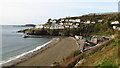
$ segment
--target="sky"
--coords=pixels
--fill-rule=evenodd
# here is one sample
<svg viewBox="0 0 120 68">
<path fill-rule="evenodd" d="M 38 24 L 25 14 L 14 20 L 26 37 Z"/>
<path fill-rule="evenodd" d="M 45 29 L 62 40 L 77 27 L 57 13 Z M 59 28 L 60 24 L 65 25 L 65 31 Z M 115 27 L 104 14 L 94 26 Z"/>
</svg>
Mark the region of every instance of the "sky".
<svg viewBox="0 0 120 68">
<path fill-rule="evenodd" d="M 0 25 L 9 25 L 26 24 L 41 24 L 46 23 L 49 18 L 53 19 L 66 17 L 71 16 L 79 16 L 85 14 L 93 13 L 97 13 L 114 12 L 118 12 L 118 4 L 119 0 L 0 0 Z"/>
</svg>

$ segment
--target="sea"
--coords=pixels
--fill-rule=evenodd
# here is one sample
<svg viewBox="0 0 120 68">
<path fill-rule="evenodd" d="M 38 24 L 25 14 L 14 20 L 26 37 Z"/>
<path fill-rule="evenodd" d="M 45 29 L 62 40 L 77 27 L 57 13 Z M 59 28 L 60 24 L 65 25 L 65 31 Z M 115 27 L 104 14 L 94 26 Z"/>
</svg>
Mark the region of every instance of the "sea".
<svg viewBox="0 0 120 68">
<path fill-rule="evenodd" d="M 22 37 L 23 33 L 18 33 L 15 31 L 26 29 L 33 28 L 31 27 L 20 27 L 12 25 L 1 25 L 0 28 L 0 40 L 1 38 L 0 43 L 1 43 L 0 48 L 0 65 L 1 65 L 3 64 L 11 61 L 21 57 L 27 54 L 35 51 L 48 44 L 53 41 L 51 40 L 53 39 L 47 38 L 24 38 Z"/>
</svg>

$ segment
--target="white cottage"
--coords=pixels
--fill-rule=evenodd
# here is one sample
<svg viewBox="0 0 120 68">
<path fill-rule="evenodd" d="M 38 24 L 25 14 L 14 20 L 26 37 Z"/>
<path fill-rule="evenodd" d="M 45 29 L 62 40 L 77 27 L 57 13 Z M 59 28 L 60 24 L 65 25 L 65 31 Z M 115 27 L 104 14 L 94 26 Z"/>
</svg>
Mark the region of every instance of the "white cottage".
<svg viewBox="0 0 120 68">
<path fill-rule="evenodd" d="M 90 22 L 94 24 L 97 22 Z"/>
<path fill-rule="evenodd" d="M 59 25 L 63 25 L 63 23 L 59 23 Z"/>
<path fill-rule="evenodd" d="M 76 23 L 76 25 L 79 25 L 79 23 Z"/>
<path fill-rule="evenodd" d="M 64 19 L 61 19 L 61 21 L 64 21 Z"/>
<path fill-rule="evenodd" d="M 119 24 L 119 21 L 115 21 L 110 24 Z"/>
<path fill-rule="evenodd" d="M 43 28 L 43 25 L 36 25 L 35 28 Z"/>
<path fill-rule="evenodd" d="M 73 19 L 69 19 L 69 21 L 74 22 L 74 20 Z"/>
<path fill-rule="evenodd" d="M 75 22 L 80 22 L 82 20 L 78 19 L 75 19 Z"/>
<path fill-rule="evenodd" d="M 117 27 L 118 26 L 113 26 L 113 29 L 116 29 Z"/>
<path fill-rule="evenodd" d="M 86 24 L 89 24 L 90 22 L 91 21 L 87 21 Z"/>
<path fill-rule="evenodd" d="M 98 20 L 98 22 L 103 22 L 103 20 Z"/>
<path fill-rule="evenodd" d="M 72 19 L 69 19 L 69 21 L 74 22 L 80 22 L 82 20 L 78 19 L 74 19 L 76 20 Z"/>
</svg>

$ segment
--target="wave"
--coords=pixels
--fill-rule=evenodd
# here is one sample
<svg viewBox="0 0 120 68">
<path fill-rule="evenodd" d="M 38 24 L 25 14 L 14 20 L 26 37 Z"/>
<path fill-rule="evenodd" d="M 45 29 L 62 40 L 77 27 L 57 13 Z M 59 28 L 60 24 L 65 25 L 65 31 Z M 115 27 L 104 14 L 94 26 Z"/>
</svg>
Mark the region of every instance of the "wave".
<svg viewBox="0 0 120 68">
<path fill-rule="evenodd" d="M 34 49 L 27 52 L 21 54 L 17 56 L 9 58 L 7 61 L 0 61 L 0 66 L 2 66 L 2 65 L 12 61 L 20 58 L 26 55 L 34 52 L 38 50 L 52 42 L 54 41 L 52 40 L 50 40 L 50 41 L 42 45 L 37 47 Z"/>
</svg>

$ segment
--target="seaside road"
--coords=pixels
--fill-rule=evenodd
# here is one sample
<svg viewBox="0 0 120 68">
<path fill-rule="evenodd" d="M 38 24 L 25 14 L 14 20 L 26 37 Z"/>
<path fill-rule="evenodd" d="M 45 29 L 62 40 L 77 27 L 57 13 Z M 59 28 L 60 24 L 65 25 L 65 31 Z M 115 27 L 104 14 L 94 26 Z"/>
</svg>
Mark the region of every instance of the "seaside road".
<svg viewBox="0 0 120 68">
<path fill-rule="evenodd" d="M 64 58 L 68 56 L 69 56 L 72 51 L 73 53 L 73 51 L 78 49 L 78 47 L 75 41 L 76 40 L 74 40 L 71 38 L 64 38 L 60 40 L 60 41 L 53 45 L 51 45 L 51 47 L 45 50 L 41 53 L 40 53 L 35 56 L 31 58 L 26 61 L 19 64 L 16 66 L 50 66 L 52 63 L 62 61 L 64 56 Z"/>
</svg>

